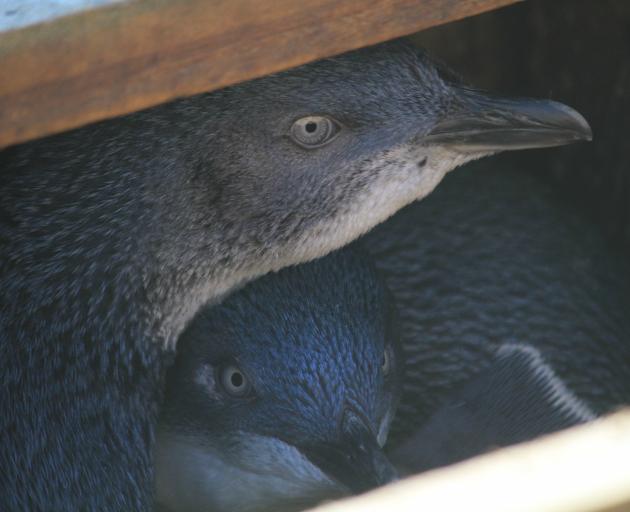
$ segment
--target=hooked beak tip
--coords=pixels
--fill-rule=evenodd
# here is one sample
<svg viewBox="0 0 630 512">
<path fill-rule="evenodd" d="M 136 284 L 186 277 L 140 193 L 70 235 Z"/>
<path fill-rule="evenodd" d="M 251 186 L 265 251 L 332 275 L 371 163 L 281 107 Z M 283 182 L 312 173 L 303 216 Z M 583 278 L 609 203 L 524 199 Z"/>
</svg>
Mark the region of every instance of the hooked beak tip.
<svg viewBox="0 0 630 512">
<path fill-rule="evenodd" d="M 574 135 L 576 141 L 592 141 L 593 137 L 592 129 L 584 116 L 574 109 L 564 104 L 550 100 L 545 102 L 548 110 L 547 117 L 549 126 L 554 127 L 563 128 Z M 553 110 L 557 110 L 557 115 L 554 116 Z"/>
<path fill-rule="evenodd" d="M 353 410 L 346 410 L 343 417 L 341 437 L 335 442 L 302 447 L 301 451 L 307 458 L 331 478 L 339 483 L 352 493 L 361 493 L 382 485 L 389 483 L 398 479 L 398 473 L 381 449 L 373 432 L 369 429 L 364 421 Z"/>
</svg>

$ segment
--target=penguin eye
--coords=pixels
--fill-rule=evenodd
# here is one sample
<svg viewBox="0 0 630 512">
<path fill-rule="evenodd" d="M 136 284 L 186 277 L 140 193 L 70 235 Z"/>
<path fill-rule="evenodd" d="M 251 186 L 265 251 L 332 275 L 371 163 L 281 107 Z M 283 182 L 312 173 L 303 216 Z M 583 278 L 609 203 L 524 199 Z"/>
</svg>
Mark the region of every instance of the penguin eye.
<svg viewBox="0 0 630 512">
<path fill-rule="evenodd" d="M 230 365 L 225 367 L 221 371 L 221 378 L 220 376 L 221 383 L 226 392 L 231 396 L 241 398 L 247 396 L 251 390 L 251 383 L 244 373 L 235 365 Z"/>
<path fill-rule="evenodd" d="M 294 122 L 291 128 L 290 135 L 294 142 L 307 149 L 312 149 L 321 147 L 333 140 L 340 130 L 338 123 L 328 117 L 320 116 L 308 116 L 299 119 Z"/>
</svg>

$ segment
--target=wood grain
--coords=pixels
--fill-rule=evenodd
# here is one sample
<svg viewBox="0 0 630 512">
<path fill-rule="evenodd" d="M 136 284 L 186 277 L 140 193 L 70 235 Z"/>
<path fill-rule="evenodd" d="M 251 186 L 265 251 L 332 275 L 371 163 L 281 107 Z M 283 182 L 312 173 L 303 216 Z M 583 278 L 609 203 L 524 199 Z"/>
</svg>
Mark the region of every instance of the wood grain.
<svg viewBox="0 0 630 512">
<path fill-rule="evenodd" d="M 518 0 L 320 0 L 305 2 L 290 0 L 137 0 L 77 14 L 17 30 L 0 33 L 0 147 L 80 126 L 90 122 L 138 110 L 179 97 L 215 89 L 360 47 L 408 34 L 436 25 L 513 3 Z"/>
<path fill-rule="evenodd" d="M 547 436 L 536 440 L 493 452 L 444 468 L 427 472 L 352 499 L 337 502 L 314 509 L 310 512 L 378 512 L 387 511 L 406 512 L 429 511 L 506 512 L 630 512 L 630 473 L 627 468 L 630 455 L 630 408 L 606 418 Z"/>
</svg>

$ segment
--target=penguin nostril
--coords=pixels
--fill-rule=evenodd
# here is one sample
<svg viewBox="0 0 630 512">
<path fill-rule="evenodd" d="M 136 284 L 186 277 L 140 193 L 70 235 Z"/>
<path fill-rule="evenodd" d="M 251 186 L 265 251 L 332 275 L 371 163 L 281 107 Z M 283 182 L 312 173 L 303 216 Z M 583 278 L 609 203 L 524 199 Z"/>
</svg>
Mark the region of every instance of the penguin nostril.
<svg viewBox="0 0 630 512">
<path fill-rule="evenodd" d="M 427 157 L 425 157 L 419 161 L 417 165 L 418 165 L 419 168 L 423 168 L 426 165 L 427 161 Z"/>
</svg>

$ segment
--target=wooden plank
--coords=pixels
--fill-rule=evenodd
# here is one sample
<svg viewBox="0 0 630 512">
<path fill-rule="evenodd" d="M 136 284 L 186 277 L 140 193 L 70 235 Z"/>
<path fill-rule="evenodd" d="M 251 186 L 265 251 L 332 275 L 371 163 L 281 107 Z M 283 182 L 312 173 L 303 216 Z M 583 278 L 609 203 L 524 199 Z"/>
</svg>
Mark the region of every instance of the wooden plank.
<svg viewBox="0 0 630 512">
<path fill-rule="evenodd" d="M 429 511 L 507 512 L 629 512 L 630 506 L 630 410 L 626 410 L 604 419 L 545 437 L 532 442 L 502 450 L 442 469 L 431 471 L 358 497 L 317 508 L 312 512 L 376 512 L 389 511 L 406 512 Z"/>
<path fill-rule="evenodd" d="M 134 111 L 176 98 L 218 88 L 305 63 L 316 59 L 412 33 L 429 27 L 513 3 L 519 0 L 316 0 L 309 2 L 290 0 L 137 0 L 79 13 L 21 29 L 0 33 L 0 147 L 76 127 L 94 121 Z"/>
</svg>

